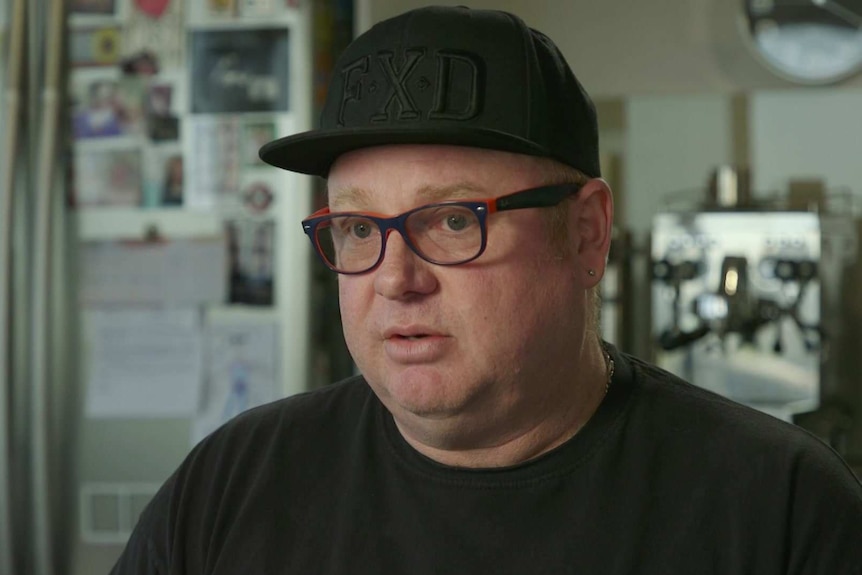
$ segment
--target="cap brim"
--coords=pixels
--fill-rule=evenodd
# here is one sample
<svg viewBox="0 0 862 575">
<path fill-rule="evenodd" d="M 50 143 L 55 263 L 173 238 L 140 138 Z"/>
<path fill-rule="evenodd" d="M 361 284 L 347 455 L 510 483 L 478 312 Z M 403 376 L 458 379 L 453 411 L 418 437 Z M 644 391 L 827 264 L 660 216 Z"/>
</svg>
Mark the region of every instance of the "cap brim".
<svg viewBox="0 0 862 575">
<path fill-rule="evenodd" d="M 333 163 L 341 154 L 366 147 L 399 144 L 438 144 L 476 147 L 538 156 L 553 157 L 547 149 L 527 140 L 506 133 L 480 128 L 441 128 L 436 126 L 434 130 L 401 128 L 343 128 L 328 130 L 315 130 L 289 136 L 267 143 L 259 151 L 260 158 L 268 164 L 291 171 L 326 177 Z"/>
</svg>

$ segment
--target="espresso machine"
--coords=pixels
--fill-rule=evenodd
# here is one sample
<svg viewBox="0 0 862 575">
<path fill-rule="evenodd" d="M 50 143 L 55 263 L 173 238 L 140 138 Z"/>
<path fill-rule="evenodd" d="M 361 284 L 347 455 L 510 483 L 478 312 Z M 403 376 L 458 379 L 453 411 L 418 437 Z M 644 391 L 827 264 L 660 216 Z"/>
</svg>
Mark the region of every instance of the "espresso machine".
<svg viewBox="0 0 862 575">
<path fill-rule="evenodd" d="M 841 336 L 841 275 L 849 262 L 855 261 L 856 238 L 852 220 L 847 214 L 831 214 L 821 202 L 801 209 L 784 200 L 754 201 L 736 173 L 729 180 L 717 171 L 702 202 L 664 210 L 654 217 L 651 242 L 652 339 L 655 363 L 693 383 L 790 422 L 796 414 L 815 411 L 820 405 L 824 378 L 828 378 L 828 350 Z"/>
</svg>

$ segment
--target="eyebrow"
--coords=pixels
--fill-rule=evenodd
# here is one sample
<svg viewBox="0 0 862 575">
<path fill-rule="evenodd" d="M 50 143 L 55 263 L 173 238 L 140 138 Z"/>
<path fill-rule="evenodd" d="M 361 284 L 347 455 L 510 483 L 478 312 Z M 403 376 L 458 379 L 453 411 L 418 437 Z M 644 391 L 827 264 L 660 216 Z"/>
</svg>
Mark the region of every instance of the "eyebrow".
<svg viewBox="0 0 862 575">
<path fill-rule="evenodd" d="M 331 188 L 327 187 L 327 195 L 329 207 L 334 211 L 334 207 L 338 204 L 345 204 L 356 206 L 367 206 L 369 202 L 369 195 L 364 189 L 356 187 L 342 188 L 334 190 Z"/>
<path fill-rule="evenodd" d="M 423 204 L 440 202 L 450 200 L 456 200 L 481 197 L 488 194 L 485 189 L 473 183 L 465 181 L 443 186 L 427 185 L 418 189 L 417 196 L 423 199 Z M 350 209 L 367 209 L 371 204 L 372 195 L 367 189 L 356 187 L 348 187 L 336 189 L 327 188 L 330 209 L 334 211 L 337 206 L 342 205 L 350 206 Z"/>
</svg>

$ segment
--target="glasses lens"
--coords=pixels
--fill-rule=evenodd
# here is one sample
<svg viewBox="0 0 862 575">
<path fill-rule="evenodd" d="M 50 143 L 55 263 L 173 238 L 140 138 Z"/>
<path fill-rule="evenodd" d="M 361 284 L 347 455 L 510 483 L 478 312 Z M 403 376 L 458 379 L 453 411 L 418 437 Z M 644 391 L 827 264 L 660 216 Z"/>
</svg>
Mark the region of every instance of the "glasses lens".
<svg viewBox="0 0 862 575">
<path fill-rule="evenodd" d="M 473 209 L 460 205 L 449 205 L 444 204 L 429 206 L 411 213 L 405 223 L 412 242 L 421 255 L 434 262 L 448 264 L 458 263 L 472 259 L 480 252 L 482 244 L 482 234 L 481 223 Z"/>
<path fill-rule="evenodd" d="M 316 234 L 316 242 L 320 252 L 331 266 L 340 271 L 349 273 L 363 271 L 373 266 L 378 260 L 381 249 L 381 234 L 378 225 L 372 220 L 363 217 L 346 215 L 348 216 L 336 216 L 318 226 Z"/>
</svg>

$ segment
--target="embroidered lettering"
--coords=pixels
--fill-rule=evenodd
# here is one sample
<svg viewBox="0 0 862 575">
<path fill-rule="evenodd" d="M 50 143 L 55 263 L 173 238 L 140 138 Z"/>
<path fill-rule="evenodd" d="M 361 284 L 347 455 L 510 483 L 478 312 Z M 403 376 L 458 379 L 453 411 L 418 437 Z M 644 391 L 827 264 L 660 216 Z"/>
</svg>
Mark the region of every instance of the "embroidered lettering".
<svg viewBox="0 0 862 575">
<path fill-rule="evenodd" d="M 438 69 L 434 108 L 429 113 L 429 119 L 467 120 L 475 116 L 479 110 L 480 100 L 479 96 L 480 88 L 479 84 L 480 76 L 479 66 L 473 58 L 464 54 L 441 52 L 437 52 Z M 452 80 L 456 77 L 459 81 L 459 94 L 462 98 L 466 96 L 466 101 L 461 103 L 462 109 L 450 109 Z M 469 78 L 464 76 L 469 73 Z M 467 85 L 469 89 L 465 92 Z"/>
<path fill-rule="evenodd" d="M 362 83 L 361 76 L 368 72 L 368 67 L 369 57 L 366 56 L 355 61 L 342 69 L 341 73 L 343 77 L 343 86 L 342 97 L 337 118 L 337 124 L 340 128 L 344 126 L 344 114 L 346 104 L 351 101 L 360 101 L 362 98 Z M 351 83 L 354 72 L 359 72 L 361 78 Z"/>
<path fill-rule="evenodd" d="M 390 90 L 381 109 L 369 119 L 374 122 L 389 121 L 389 108 L 393 100 L 397 100 L 399 107 L 397 118 L 403 120 L 417 119 L 420 115 L 418 110 L 406 87 L 405 83 L 411 72 L 424 55 L 424 50 L 406 50 L 405 55 L 405 61 L 400 70 L 396 70 L 393 64 L 393 54 L 389 52 L 382 52 L 378 54 L 378 61 L 390 85 Z"/>
</svg>

